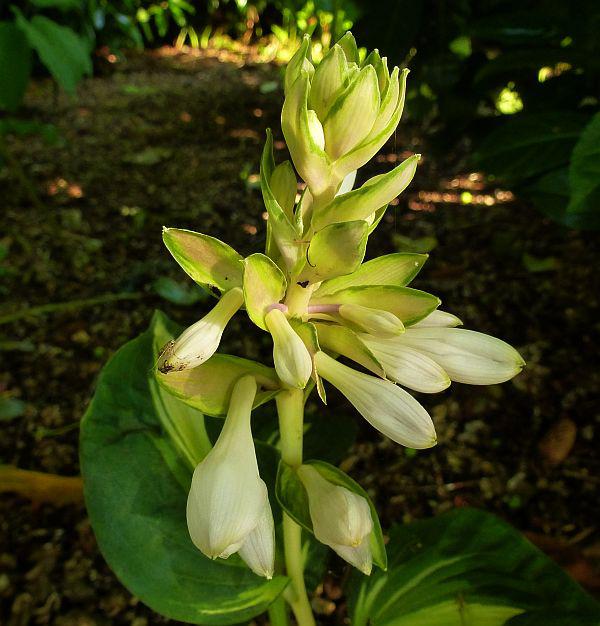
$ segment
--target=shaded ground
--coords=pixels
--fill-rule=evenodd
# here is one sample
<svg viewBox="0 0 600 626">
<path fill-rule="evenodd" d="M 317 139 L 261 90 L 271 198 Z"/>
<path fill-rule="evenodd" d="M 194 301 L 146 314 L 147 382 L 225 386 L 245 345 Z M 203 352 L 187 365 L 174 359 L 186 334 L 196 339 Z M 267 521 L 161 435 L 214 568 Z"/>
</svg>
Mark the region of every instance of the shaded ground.
<svg viewBox="0 0 600 626">
<path fill-rule="evenodd" d="M 56 125 L 65 143 L 51 148 L 38 138 L 11 140 L 10 148 L 39 192 L 42 206 L 36 208 L 4 169 L 0 175 L 4 199 L 1 245 L 8 251 L 0 272 L 1 316 L 37 305 L 119 293 L 130 299 L 24 319 L 0 325 L 0 344 L 4 352 L 0 391 L 26 402 L 25 415 L 2 424 L 0 435 L 0 462 L 65 475 L 78 474 L 77 427 L 101 367 L 116 349 L 145 328 L 156 306 L 184 324 L 195 320 L 207 305 L 175 306 L 156 296 L 152 285 L 158 276 L 186 280 L 161 245 L 160 230 L 163 224 L 199 230 L 227 240 L 243 254 L 264 246 L 264 223 L 256 177 L 265 128 L 271 125 L 279 136 L 278 114 L 282 98 L 277 67 L 232 59 L 161 54 L 130 59 L 114 67 L 108 77 L 86 81 L 76 103 L 54 98 L 49 84 L 36 84 L 27 101 L 33 117 Z M 369 257 L 407 247 L 404 237 L 420 239 L 419 246 L 436 247 L 415 286 L 441 295 L 445 308 L 459 315 L 467 326 L 502 337 L 520 349 L 529 366 L 514 382 L 485 389 L 456 385 L 442 395 L 419 397 L 434 416 L 440 439 L 438 448 L 415 455 L 381 438 L 361 421 L 359 439 L 342 466 L 376 498 L 384 527 L 469 503 L 497 513 L 536 539 L 589 588 L 598 590 L 598 464 L 596 437 L 599 417 L 598 318 L 598 236 L 562 230 L 507 194 L 486 186 L 461 168 L 461 156 L 435 157 L 434 145 L 417 125 L 404 124 L 364 177 L 386 170 L 408 150 L 427 156 L 411 188 L 390 211 L 370 242 Z M 84 625 L 164 623 L 120 586 L 98 553 L 83 507 L 34 504 L 14 496 L 2 496 L 0 530 L 0 622 L 12 626 L 29 624 Z M 319 606 L 330 615 L 326 623 L 342 623 L 343 605 L 336 596 L 342 566 L 336 560 Z M 235 326 L 225 339 L 225 350 L 251 357 L 267 354 L 265 336 L 235 334 Z M 330 408 L 353 413 L 332 391 Z"/>
</svg>

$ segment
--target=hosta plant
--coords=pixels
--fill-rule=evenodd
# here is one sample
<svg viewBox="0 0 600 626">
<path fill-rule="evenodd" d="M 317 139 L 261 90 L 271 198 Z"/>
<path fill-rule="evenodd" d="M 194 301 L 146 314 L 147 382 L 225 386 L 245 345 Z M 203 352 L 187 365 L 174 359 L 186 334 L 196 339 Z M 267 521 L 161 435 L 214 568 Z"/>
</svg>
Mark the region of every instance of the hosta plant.
<svg viewBox="0 0 600 626">
<path fill-rule="evenodd" d="M 323 571 L 325 545 L 358 571 L 348 590 L 354 624 L 523 624 L 542 607 L 555 606 L 554 613 L 579 611 L 578 620 L 593 619 L 594 606 L 577 587 L 507 526 L 481 513 L 467 510 L 433 526 L 393 530 L 389 567 L 383 532 L 374 506 L 364 489 L 333 464 L 303 452 L 305 402 L 314 389 L 324 405 L 310 426 L 334 439 L 344 437 L 327 427 L 337 419 L 326 406 L 326 384 L 336 387 L 372 426 L 400 445 L 422 450 L 436 445 L 435 423 L 410 391 L 437 393 L 455 382 L 479 385 L 502 383 L 519 373 L 525 363 L 514 348 L 498 339 L 462 327 L 459 318 L 440 309 L 437 296 L 407 286 L 427 260 L 423 254 L 392 254 L 364 261 L 368 237 L 379 223 L 389 202 L 404 190 L 413 178 L 420 156 L 414 154 L 391 171 L 355 187 L 356 170 L 369 161 L 396 130 L 403 108 L 407 71 L 391 70 L 375 50 L 361 61 L 352 35 L 346 34 L 315 69 L 309 57 L 309 40 L 305 40 L 286 68 L 282 127 L 292 161 L 275 164 L 270 132 L 261 159 L 261 188 L 268 216 L 266 250 L 243 257 L 226 243 L 206 234 L 169 227 L 162 232 L 166 247 L 186 273 L 218 298 L 212 311 L 183 331 L 157 312 L 149 331 L 122 349 L 107 366 L 82 428 L 82 461 L 88 507 L 101 548 L 120 579 L 147 604 L 170 617 L 199 624 L 239 624 L 268 609 L 271 624 L 289 624 L 288 608 L 299 626 L 315 625 L 310 595 Z M 245 314 L 271 341 L 273 366 L 218 352 L 223 331 L 235 314 Z M 264 440 L 253 439 L 254 409 L 274 399 L 279 427 Z M 496 538 L 476 534 L 487 524 Z M 410 542 L 424 532 L 428 540 Z M 304 183 L 299 195 L 298 174 Z"/>
</svg>

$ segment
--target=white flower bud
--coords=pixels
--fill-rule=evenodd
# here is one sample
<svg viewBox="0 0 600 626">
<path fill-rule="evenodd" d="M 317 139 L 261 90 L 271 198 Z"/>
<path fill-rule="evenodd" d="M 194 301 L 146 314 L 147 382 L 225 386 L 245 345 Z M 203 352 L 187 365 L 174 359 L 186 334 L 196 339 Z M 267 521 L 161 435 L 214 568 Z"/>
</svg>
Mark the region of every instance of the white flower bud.
<svg viewBox="0 0 600 626">
<path fill-rule="evenodd" d="M 369 545 L 369 538 L 373 525 L 370 508 L 365 498 L 341 486 L 333 484 L 327 480 L 311 465 L 303 465 L 296 470 L 307 492 L 311 519 L 315 536 L 319 541 L 331 547 L 343 558 L 367 574 L 371 573 L 372 557 Z"/>
<path fill-rule="evenodd" d="M 442 391 L 450 385 L 451 381 L 444 369 L 433 360 L 416 350 L 403 344 L 401 338 L 395 338 L 387 339 L 361 334 L 360 339 L 370 350 L 382 366 L 386 374 L 391 380 L 416 391 L 427 393 L 437 393 Z"/>
<path fill-rule="evenodd" d="M 451 380 L 467 384 L 482 385 L 502 383 L 512 378 L 523 369 L 525 362 L 517 351 L 504 341 L 479 332 L 456 328 L 437 327 L 407 329 L 402 338 L 402 344 L 411 347 L 439 364 L 447 373 Z"/>
<path fill-rule="evenodd" d="M 272 336 L 274 346 L 273 355 L 275 369 L 280 380 L 289 387 L 301 389 L 305 387 L 312 373 L 312 359 L 304 343 L 291 326 L 286 316 L 281 310 L 274 308 L 265 315 L 265 323 Z"/>
<path fill-rule="evenodd" d="M 254 571 L 268 577 L 273 574 L 274 548 L 272 536 L 272 519 L 266 486 L 259 474 L 250 425 L 250 415 L 257 387 L 253 377 L 245 376 L 236 383 L 232 392 L 229 409 L 222 431 L 214 447 L 195 469 L 187 502 L 187 523 L 191 539 L 198 549 L 211 558 L 226 558 L 243 548 L 245 559 Z"/>
<path fill-rule="evenodd" d="M 339 308 L 339 315 L 345 320 L 358 327 L 363 331 L 372 335 L 384 337 L 391 337 L 396 336 L 404 332 L 404 326 L 401 320 L 397 316 L 390 312 L 355 304 L 342 304 Z"/>
<path fill-rule="evenodd" d="M 161 373 L 166 374 L 171 371 L 179 371 L 196 367 L 207 361 L 218 349 L 224 328 L 244 302 L 242 289 L 236 287 L 223 294 L 220 300 L 210 312 L 200 320 L 188 328 L 174 341 L 169 343 L 163 351 L 159 360 L 158 368 Z"/>
<path fill-rule="evenodd" d="M 368 422 L 385 435 L 394 441 L 408 447 L 422 449 L 434 446 L 437 442 L 434 425 L 427 411 L 407 392 L 391 382 L 359 372 L 337 361 L 322 351 L 315 354 L 315 362 L 319 375 L 338 388 Z"/>
</svg>

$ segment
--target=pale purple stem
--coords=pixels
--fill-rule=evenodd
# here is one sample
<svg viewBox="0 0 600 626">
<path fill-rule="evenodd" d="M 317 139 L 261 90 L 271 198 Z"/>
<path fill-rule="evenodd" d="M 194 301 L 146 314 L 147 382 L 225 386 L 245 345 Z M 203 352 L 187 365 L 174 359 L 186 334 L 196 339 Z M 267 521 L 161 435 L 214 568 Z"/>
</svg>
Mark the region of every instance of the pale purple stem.
<svg viewBox="0 0 600 626">
<path fill-rule="evenodd" d="M 266 311 L 267 313 L 271 311 L 272 310 L 277 309 L 285 313 L 286 312 L 288 311 L 288 306 L 282 303 L 272 303 L 267 307 Z"/>
<path fill-rule="evenodd" d="M 340 306 L 339 304 L 323 304 L 319 305 L 308 305 L 308 313 L 311 314 L 331 314 L 329 313 L 335 314 L 339 312 Z"/>
</svg>

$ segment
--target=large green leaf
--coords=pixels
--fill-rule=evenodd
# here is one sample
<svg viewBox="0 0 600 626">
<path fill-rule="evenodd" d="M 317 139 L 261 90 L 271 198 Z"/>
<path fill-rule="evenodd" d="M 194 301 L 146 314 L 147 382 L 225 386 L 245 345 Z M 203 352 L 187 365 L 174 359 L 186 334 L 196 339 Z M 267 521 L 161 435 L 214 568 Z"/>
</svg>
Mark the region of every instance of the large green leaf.
<svg viewBox="0 0 600 626">
<path fill-rule="evenodd" d="M 600 187 L 600 113 L 596 113 L 584 130 L 573 151 L 570 165 L 569 176 L 571 195 L 571 199 L 567 209 L 568 213 L 580 213 L 585 210 L 593 195 L 596 212 L 600 212 L 598 204 Z"/>
<path fill-rule="evenodd" d="M 482 141 L 473 157 L 474 164 L 501 179 L 512 182 L 520 182 L 543 174 L 568 163 L 573 149 L 587 120 L 586 115 L 569 112 L 549 111 L 542 114 L 521 114 L 513 116 L 491 133 Z"/>
<path fill-rule="evenodd" d="M 15 9 L 16 21 L 17 25 L 25 35 L 31 47 L 35 49 L 43 63 L 60 86 L 69 93 L 73 94 L 79 81 L 83 76 L 92 74 L 92 65 L 90 53 L 83 39 L 72 30 L 40 15 L 36 15 L 29 22 L 20 12 Z"/>
<path fill-rule="evenodd" d="M 595 603 L 555 564 L 532 545 L 510 526 L 492 515 L 473 509 L 459 509 L 429 520 L 392 528 L 388 545 L 389 565 L 387 573 L 376 572 L 369 578 L 355 575 L 351 582 L 350 605 L 352 626 L 471 626 L 532 625 L 597 626 L 600 622 L 600 611 Z"/>
<path fill-rule="evenodd" d="M 25 36 L 14 22 L 0 22 L 0 108 L 10 111 L 15 111 L 21 103 L 28 83 L 31 71 L 31 48 Z"/>
<path fill-rule="evenodd" d="M 138 597 L 156 611 L 174 619 L 199 624 L 230 624 L 243 622 L 264 611 L 286 586 L 286 579 L 280 576 L 268 581 L 255 576 L 236 555 L 225 561 L 212 561 L 201 554 L 193 545 L 188 535 L 185 518 L 186 500 L 193 465 L 182 454 L 165 429 L 165 413 L 176 423 L 182 415 L 202 420 L 201 414 L 185 406 L 175 398 L 161 396 L 151 372 L 157 348 L 177 332 L 161 314 L 156 314 L 151 329 L 121 348 L 105 367 L 100 377 L 94 398 L 82 422 L 81 435 L 81 463 L 87 508 L 101 551 L 118 578 Z M 206 448 L 200 447 L 190 454 L 199 457 Z"/>
</svg>

